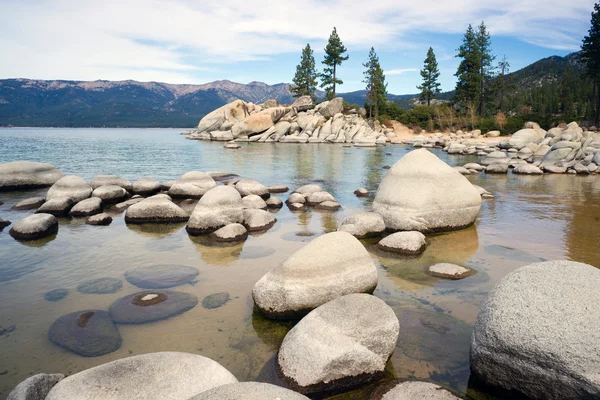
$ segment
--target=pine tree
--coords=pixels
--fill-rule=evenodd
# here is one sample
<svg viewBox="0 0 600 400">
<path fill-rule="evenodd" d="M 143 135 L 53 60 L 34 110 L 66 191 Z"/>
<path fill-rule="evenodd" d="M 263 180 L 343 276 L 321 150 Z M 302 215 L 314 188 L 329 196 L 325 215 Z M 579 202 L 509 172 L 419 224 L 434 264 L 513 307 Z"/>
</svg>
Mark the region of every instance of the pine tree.
<svg viewBox="0 0 600 400">
<path fill-rule="evenodd" d="M 324 60 L 322 62 L 325 66 L 323 73 L 320 75 L 321 79 L 321 87 L 325 89 L 326 93 L 326 99 L 330 100 L 334 98 L 336 93 L 336 85 L 340 85 L 344 82 L 337 78 L 337 66 L 341 66 L 342 62 L 348 60 L 349 56 L 342 56 L 347 50 L 338 36 L 336 28 L 334 27 L 325 50 Z"/>
<path fill-rule="evenodd" d="M 366 99 L 369 106 L 369 117 L 373 117 L 373 109 L 375 112 L 375 119 L 378 119 L 380 111 L 384 108 L 387 103 L 387 85 L 385 82 L 385 76 L 383 70 L 380 65 L 377 55 L 373 47 L 372 47 L 369 53 L 367 62 L 362 65 L 367 69 L 364 72 L 365 79 L 363 81 L 366 85 L 367 92 Z"/>
<path fill-rule="evenodd" d="M 595 3 L 594 10 L 591 15 L 591 26 L 586 37 L 583 40 L 581 57 L 589 75 L 593 81 L 593 91 L 592 100 L 593 115 L 594 121 L 596 125 L 599 123 L 600 117 L 600 3 Z"/>
<path fill-rule="evenodd" d="M 417 87 L 421 92 L 420 101 L 426 101 L 429 106 L 431 104 L 431 100 L 435 98 L 437 94 L 441 92 L 440 88 L 441 84 L 437 81 L 440 75 L 436 58 L 432 48 L 430 47 L 427 53 L 427 56 L 424 62 L 424 68 L 420 72 L 423 79 L 423 83 Z"/>
<path fill-rule="evenodd" d="M 470 24 L 464 36 L 462 45 L 459 47 L 457 57 L 462 59 L 455 75 L 458 79 L 456 87 L 455 100 L 468 110 L 476 106 L 479 96 L 480 84 L 481 58 L 479 54 L 479 49 L 475 32 Z"/>
<path fill-rule="evenodd" d="M 491 38 L 483 21 L 482 21 L 475 36 L 480 69 L 479 74 L 479 84 L 478 115 L 482 117 L 485 107 L 488 85 L 493 75 L 492 72 L 492 63 L 495 58 L 491 53 Z"/>
<path fill-rule="evenodd" d="M 497 89 L 499 96 L 499 100 L 498 109 L 502 112 L 504 109 L 504 102 L 506 94 L 508 90 L 512 89 L 513 86 L 509 76 L 508 75 L 510 71 L 510 65 L 506 58 L 505 54 L 498 64 L 498 68 L 499 74 L 496 81 Z"/>
<path fill-rule="evenodd" d="M 315 66 L 315 60 L 313 55 L 313 51 L 308 43 L 304 49 L 303 49 L 300 63 L 296 68 L 296 73 L 293 79 L 294 85 L 290 87 L 290 91 L 294 94 L 294 97 L 309 96 L 316 101 L 316 97 L 315 93 L 317 84 L 317 77 L 318 75 Z"/>
</svg>

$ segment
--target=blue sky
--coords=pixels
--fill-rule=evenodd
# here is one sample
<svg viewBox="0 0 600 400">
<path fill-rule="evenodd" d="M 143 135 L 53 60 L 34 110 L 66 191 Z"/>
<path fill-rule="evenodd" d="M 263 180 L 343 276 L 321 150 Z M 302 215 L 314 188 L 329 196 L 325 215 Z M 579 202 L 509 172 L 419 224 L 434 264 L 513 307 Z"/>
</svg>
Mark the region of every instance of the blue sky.
<svg viewBox="0 0 600 400">
<path fill-rule="evenodd" d="M 0 50 L 4 56 L 0 68 L 0 78 L 21 78 L 85 80 L 108 79 L 200 84 L 222 79 L 244 83 L 259 81 L 271 84 L 291 81 L 303 47 L 308 42 L 313 47 L 319 69 L 327 39 L 334 25 L 347 48 L 350 59 L 340 67 L 340 77 L 344 82 L 339 92 L 361 90 L 363 66 L 370 46 L 375 47 L 387 77 L 389 93 L 398 94 L 415 93 L 420 80 L 419 72 L 429 46 L 433 47 L 438 59 L 443 90 L 453 90 L 458 60 L 454 56 L 469 23 L 476 25 L 485 20 L 492 37 L 493 52 L 499 58 L 506 55 L 513 71 L 550 55 L 564 55 L 577 50 L 588 29 L 594 0 L 420 0 L 373 0 L 369 2 L 348 0 L 305 0 L 301 2 L 274 0 L 221 0 L 217 2 L 182 0 L 107 0 L 103 1 L 57 0 L 50 1 L 38 0 L 12 1 L 0 0 Z"/>
</svg>

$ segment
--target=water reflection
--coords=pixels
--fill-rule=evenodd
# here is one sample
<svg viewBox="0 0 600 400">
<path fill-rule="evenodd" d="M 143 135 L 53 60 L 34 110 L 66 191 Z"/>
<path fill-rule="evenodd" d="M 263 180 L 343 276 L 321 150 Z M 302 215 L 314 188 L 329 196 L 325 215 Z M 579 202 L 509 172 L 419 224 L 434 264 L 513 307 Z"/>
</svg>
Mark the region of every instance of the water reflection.
<svg viewBox="0 0 600 400">
<path fill-rule="evenodd" d="M 164 238 L 171 235 L 175 234 L 181 230 L 185 227 L 186 223 L 155 224 L 153 223 L 145 223 L 143 224 L 126 224 L 127 228 L 133 232 L 145 237 L 158 239 L 159 238 Z"/>
<path fill-rule="evenodd" d="M 211 265 L 218 266 L 226 266 L 230 265 L 239 259 L 241 253 L 246 242 L 217 244 L 208 236 L 188 236 L 194 245 L 196 251 L 200 254 L 203 261 Z"/>
</svg>

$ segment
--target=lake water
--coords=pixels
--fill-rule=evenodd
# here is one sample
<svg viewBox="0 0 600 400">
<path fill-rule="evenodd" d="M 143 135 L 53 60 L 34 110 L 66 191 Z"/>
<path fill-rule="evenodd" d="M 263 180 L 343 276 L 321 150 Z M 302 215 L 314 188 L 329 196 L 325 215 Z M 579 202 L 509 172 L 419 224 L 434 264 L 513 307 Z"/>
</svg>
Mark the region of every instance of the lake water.
<svg viewBox="0 0 600 400">
<path fill-rule="evenodd" d="M 373 198 L 357 199 L 352 192 L 361 186 L 374 191 L 387 171 L 381 167 L 392 165 L 411 149 L 400 145 L 360 149 L 328 144 L 243 144 L 240 150 L 225 150 L 222 144 L 187 140 L 174 129 L 23 129 L 0 129 L 0 162 L 27 160 L 49 162 L 68 174 L 76 174 L 88 180 L 99 174 L 114 174 L 133 180 L 143 177 L 172 180 L 190 170 L 230 172 L 256 179 L 267 185 L 283 184 L 292 188 L 315 181 L 332 193 L 344 208 L 337 212 L 292 212 L 284 206 L 276 215 L 278 223 L 266 233 L 251 235 L 245 243 L 229 247 L 211 247 L 200 238 L 188 237 L 183 224 L 158 227 L 125 225 L 122 213 L 111 212 L 115 221 L 108 227 L 87 226 L 82 219 L 61 219 L 57 237 L 23 244 L 12 239 L 5 228 L 0 237 L 0 331 L 15 325 L 14 331 L 0 336 L 0 398 L 4 398 L 14 385 L 31 375 L 42 372 L 73 373 L 123 357 L 157 351 L 182 351 L 200 354 L 218 361 L 241 381 L 265 378 L 284 335 L 293 324 L 269 321 L 254 313 L 251 292 L 254 282 L 315 237 L 335 230 L 347 215 L 368 208 Z M 487 189 L 497 197 L 484 201 L 477 224 L 465 230 L 429 236 L 430 247 L 418 258 L 401 258 L 377 251 L 372 241 L 363 241 L 379 268 L 379 285 L 374 293 L 392 307 L 400 320 L 400 339 L 389 364 L 387 380 L 419 379 L 433 381 L 459 394 L 495 398 L 494 393 L 481 394 L 469 385 L 469 344 L 471 331 L 479 309 L 491 289 L 504 276 L 518 267 L 542 260 L 568 259 L 600 266 L 600 177 L 592 176 L 543 175 L 539 176 L 492 175 L 469 175 L 468 180 Z M 122 277 L 126 269 L 155 264 L 181 264 L 196 267 L 200 272 L 196 283 L 174 288 L 201 298 L 219 292 L 229 292 L 231 300 L 218 309 L 204 309 L 201 304 L 181 315 L 163 321 L 139 325 L 120 325 L 123 346 L 113 353 L 93 358 L 80 357 L 54 345 L 47 338 L 48 327 L 61 315 L 85 309 L 107 309 L 117 298 L 140 291 Z M 425 275 L 424 268 L 438 261 L 462 264 L 478 270 L 476 275 L 460 281 L 445 281 Z M 25 192 L 0 193 L 0 217 L 16 222 L 34 211 L 10 211 L 11 206 L 25 198 L 46 193 L 44 189 Z M 75 288 L 86 280 L 105 277 L 123 279 L 123 287 L 114 294 L 81 294 Z M 475 157 L 451 156 L 439 150 L 432 151 L 452 166 L 479 160 Z M 70 291 L 65 299 L 57 302 L 46 301 L 43 294 L 59 287 Z M 364 389 L 351 398 L 367 398 L 371 388 Z M 285 200 L 289 194 L 275 195 Z"/>
</svg>

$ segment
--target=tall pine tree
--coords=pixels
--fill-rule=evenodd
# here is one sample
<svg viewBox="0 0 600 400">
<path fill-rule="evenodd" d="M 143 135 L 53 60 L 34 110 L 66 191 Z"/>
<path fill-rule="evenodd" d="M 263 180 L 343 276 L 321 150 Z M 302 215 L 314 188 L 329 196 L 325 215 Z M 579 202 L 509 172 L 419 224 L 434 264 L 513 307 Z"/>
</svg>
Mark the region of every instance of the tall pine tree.
<svg viewBox="0 0 600 400">
<path fill-rule="evenodd" d="M 437 81 L 440 75 L 436 58 L 433 49 L 430 47 L 427 53 L 427 56 L 424 62 L 424 68 L 420 72 L 423 79 L 423 83 L 417 87 L 421 92 L 420 98 L 422 102 L 426 100 L 428 105 L 431 105 L 431 100 L 435 98 L 437 94 L 441 92 L 440 86 L 442 85 Z"/>
<path fill-rule="evenodd" d="M 491 53 L 491 38 L 483 21 L 482 21 L 476 34 L 476 42 L 478 49 L 479 63 L 480 67 L 479 88 L 478 113 L 480 117 L 483 115 L 487 98 L 489 83 L 493 76 L 492 71 L 492 63 L 495 58 Z"/>
<path fill-rule="evenodd" d="M 383 70 L 380 65 L 377 55 L 373 47 L 372 47 L 369 53 L 367 62 L 362 65 L 367 69 L 364 72 L 365 79 L 363 81 L 366 85 L 367 92 L 366 99 L 369 106 L 369 117 L 373 117 L 373 110 L 376 119 L 378 119 L 380 112 L 385 106 L 387 103 L 387 85 L 385 82 L 385 76 Z"/>
<path fill-rule="evenodd" d="M 479 96 L 480 82 L 481 58 L 479 54 L 479 47 L 477 43 L 477 37 L 472 25 L 469 25 L 467 30 L 464 36 L 462 45 L 459 47 L 457 57 L 462 59 L 455 75 L 458 79 L 456 87 L 455 100 L 462 105 L 462 107 L 468 110 L 472 110 L 476 106 Z"/>
<path fill-rule="evenodd" d="M 321 80 L 321 87 L 325 89 L 326 93 L 326 99 L 330 100 L 334 98 L 336 93 L 336 85 L 340 85 L 344 82 L 337 78 L 337 66 L 341 66 L 342 62 L 348 60 L 349 56 L 345 56 L 343 55 L 347 50 L 338 36 L 335 26 L 331 35 L 330 35 L 328 43 L 325 49 L 325 55 L 322 63 L 326 66 L 320 76 Z"/>
<path fill-rule="evenodd" d="M 498 74 L 497 78 L 495 82 L 497 91 L 499 98 L 498 110 L 504 111 L 505 104 L 505 98 L 508 90 L 512 89 L 513 85 L 509 76 L 510 69 L 510 65 L 505 55 L 501 59 L 498 64 Z"/>
<path fill-rule="evenodd" d="M 309 96 L 314 100 L 316 100 L 316 95 L 315 95 L 317 83 L 317 77 L 318 75 L 315 66 L 315 60 L 313 55 L 313 51 L 308 43 L 304 49 L 303 49 L 300 63 L 296 68 L 296 72 L 293 81 L 294 85 L 290 87 L 290 91 L 294 94 L 294 97 Z"/>
<path fill-rule="evenodd" d="M 594 113 L 593 118 L 596 125 L 600 122 L 600 3 L 596 3 L 592 12 L 591 25 L 587 35 L 583 40 L 581 58 L 587 69 L 587 71 L 593 81 L 593 91 L 592 100 Z"/>
</svg>

